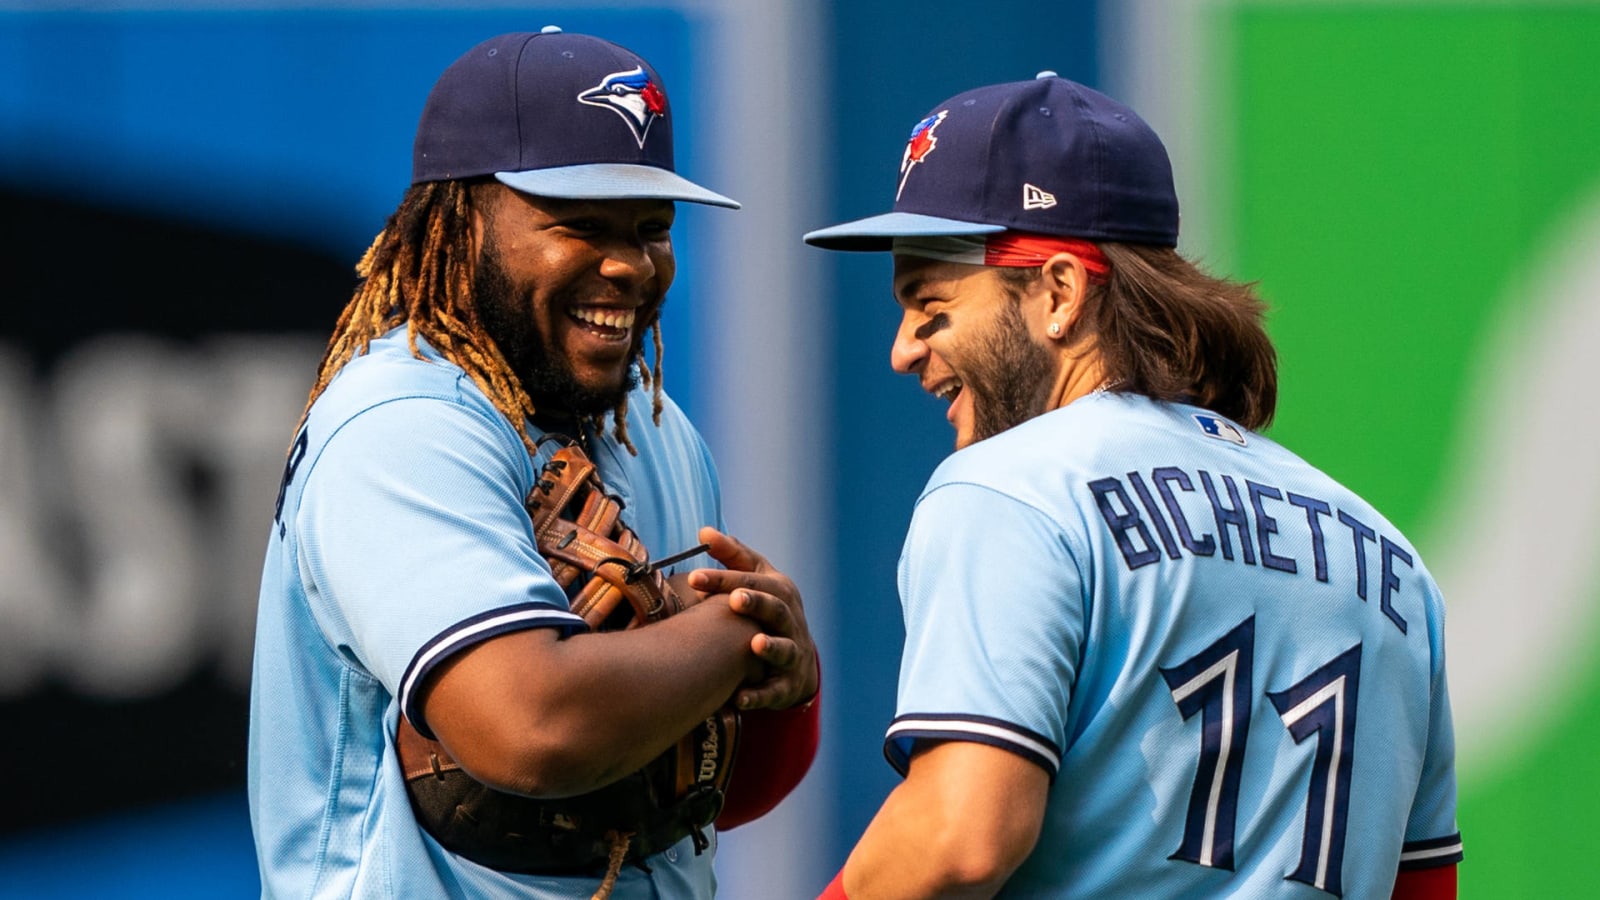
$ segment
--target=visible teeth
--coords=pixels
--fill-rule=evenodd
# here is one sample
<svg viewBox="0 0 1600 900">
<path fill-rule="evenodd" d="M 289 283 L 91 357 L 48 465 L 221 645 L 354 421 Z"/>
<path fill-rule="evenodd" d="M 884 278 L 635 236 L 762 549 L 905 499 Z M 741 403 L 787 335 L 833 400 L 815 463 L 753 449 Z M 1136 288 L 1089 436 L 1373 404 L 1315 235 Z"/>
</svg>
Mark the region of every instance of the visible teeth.
<svg viewBox="0 0 1600 900">
<path fill-rule="evenodd" d="M 949 402 L 954 400 L 955 396 L 960 392 L 962 385 L 959 381 L 952 381 L 941 386 L 934 392 L 936 396 Z"/>
<path fill-rule="evenodd" d="M 571 311 L 572 315 L 581 321 L 600 326 L 621 329 L 631 329 L 635 320 L 635 312 L 631 310 L 624 311 L 593 308 L 578 308 Z"/>
</svg>

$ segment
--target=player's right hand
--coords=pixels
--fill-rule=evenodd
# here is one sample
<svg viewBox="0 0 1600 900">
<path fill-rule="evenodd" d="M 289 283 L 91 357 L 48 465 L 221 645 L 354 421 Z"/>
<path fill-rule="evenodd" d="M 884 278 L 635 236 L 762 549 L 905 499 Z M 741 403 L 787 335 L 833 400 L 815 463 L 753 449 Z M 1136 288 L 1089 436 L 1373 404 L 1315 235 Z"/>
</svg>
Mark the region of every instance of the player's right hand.
<svg viewBox="0 0 1600 900">
<path fill-rule="evenodd" d="M 763 630 L 750 640 L 751 653 L 765 664 L 767 676 L 758 683 L 748 683 L 735 694 L 735 704 L 741 709 L 786 708 L 810 701 L 817 693 L 819 682 L 817 652 L 809 630 L 800 593 L 795 583 L 760 554 L 735 538 L 710 527 L 701 529 L 699 539 L 708 545 L 710 555 L 727 569 L 697 569 L 690 573 L 690 586 L 707 594 L 726 593 L 731 610 L 756 622 Z"/>
</svg>

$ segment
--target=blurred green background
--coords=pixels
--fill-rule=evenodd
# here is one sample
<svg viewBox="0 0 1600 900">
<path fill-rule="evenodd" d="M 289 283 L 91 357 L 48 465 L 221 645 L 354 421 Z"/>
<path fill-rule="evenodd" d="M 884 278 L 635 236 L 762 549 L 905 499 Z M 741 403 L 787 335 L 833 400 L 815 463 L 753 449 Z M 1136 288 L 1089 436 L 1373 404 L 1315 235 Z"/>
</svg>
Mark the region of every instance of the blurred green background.
<svg viewBox="0 0 1600 900">
<path fill-rule="evenodd" d="M 1200 133 L 1215 191 L 1213 248 L 1223 267 L 1261 284 L 1274 306 L 1270 322 L 1282 358 L 1281 412 L 1271 434 L 1362 493 L 1416 540 L 1446 591 L 1461 761 L 1462 897 L 1476 898 L 1597 896 L 1600 879 L 1585 863 L 1596 833 L 1588 821 L 1600 792 L 1600 670 L 1594 655 L 1598 533 L 1568 534 L 1566 529 L 1595 521 L 1600 411 L 1582 395 L 1557 418 L 1530 413 L 1542 371 L 1581 373 L 1593 363 L 1571 357 L 1576 329 L 1593 329 L 1596 281 L 1573 277 L 1599 268 L 1600 179 L 1600 9 L 1591 3 L 1240 3 L 1211 5 L 1201 38 L 1216 107 L 1225 113 Z M 1566 634 L 1546 670 L 1506 665 L 1490 695 L 1462 692 L 1463 674 L 1550 632 Z M 1446 544 L 1473 527 L 1494 536 L 1485 546 L 1506 555 L 1497 584 L 1462 583 L 1473 563 L 1445 566 L 1462 548 Z M 1510 494 L 1544 506 L 1548 515 L 1519 516 L 1497 501 Z M 1537 549 L 1544 538 L 1587 548 L 1567 558 Z M 1552 579 L 1577 585 L 1579 596 L 1554 597 L 1539 587 Z M 1514 433 L 1500 445 L 1478 438 L 1496 425 Z M 1549 528 L 1542 537 L 1509 531 Z"/>
</svg>

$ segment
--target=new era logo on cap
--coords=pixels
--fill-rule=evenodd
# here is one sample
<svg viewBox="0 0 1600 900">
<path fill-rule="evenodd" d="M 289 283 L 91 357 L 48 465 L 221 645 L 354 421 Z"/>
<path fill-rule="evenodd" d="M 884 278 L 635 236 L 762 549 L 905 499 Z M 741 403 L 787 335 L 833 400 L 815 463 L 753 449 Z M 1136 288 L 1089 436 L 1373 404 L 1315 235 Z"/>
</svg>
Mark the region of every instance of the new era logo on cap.
<svg viewBox="0 0 1600 900">
<path fill-rule="evenodd" d="M 1023 210 L 1048 209 L 1058 204 L 1054 195 L 1032 184 L 1027 183 L 1023 184 Z"/>
</svg>

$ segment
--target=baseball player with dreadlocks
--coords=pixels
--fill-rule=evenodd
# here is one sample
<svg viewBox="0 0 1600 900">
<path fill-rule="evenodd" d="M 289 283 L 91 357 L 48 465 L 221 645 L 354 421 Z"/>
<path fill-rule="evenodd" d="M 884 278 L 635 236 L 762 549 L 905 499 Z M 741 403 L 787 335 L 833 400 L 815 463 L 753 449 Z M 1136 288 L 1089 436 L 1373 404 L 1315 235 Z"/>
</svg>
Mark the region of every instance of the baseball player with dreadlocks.
<svg viewBox="0 0 1600 900">
<path fill-rule="evenodd" d="M 1276 359 L 1253 287 L 1206 274 L 1177 253 L 1178 207 L 1166 148 L 1131 108 L 1048 71 L 1033 80 L 981 87 L 947 99 L 916 125 L 904 153 L 894 211 L 807 234 L 807 242 L 828 249 L 893 251 L 893 292 L 904 313 L 890 353 L 892 367 L 946 400 L 958 450 L 937 468 L 917 502 L 898 573 L 906 633 L 895 718 L 887 730 L 885 753 L 903 775 L 823 896 L 829 900 L 922 897 L 1453 897 L 1461 843 L 1455 820 L 1454 751 L 1445 670 L 1442 597 L 1414 547 L 1370 504 L 1260 433 L 1276 409 Z"/>
<path fill-rule="evenodd" d="M 764 814 L 801 780 L 816 748 L 818 666 L 797 587 L 758 553 L 723 532 L 717 474 L 701 437 L 663 390 L 659 310 L 674 275 L 674 200 L 737 208 L 738 204 L 674 173 L 671 111 L 660 79 L 645 60 L 606 40 L 549 29 L 497 36 L 471 49 L 443 73 L 430 93 L 416 134 L 412 185 L 357 268 L 361 279 L 332 336 L 289 452 L 264 566 L 252 693 L 248 785 L 263 891 L 269 897 L 712 897 L 715 832 Z M 696 816 L 659 846 L 642 844 L 644 829 L 611 828 L 611 858 L 582 856 L 586 812 L 560 812 L 562 798 L 606 796 L 722 709 L 742 712 L 744 738 L 727 792 L 699 790 Z M 536 536 L 529 514 L 568 473 L 593 467 L 604 490 L 590 493 L 631 529 L 613 557 L 620 591 L 662 601 L 663 558 L 678 557 L 699 602 L 641 627 L 605 628 L 581 615 L 564 579 L 548 542 L 581 546 L 606 538 L 550 519 Z M 448 798 L 438 841 L 419 819 L 427 805 L 400 746 L 411 733 L 425 750 L 417 777 L 431 785 L 467 784 L 474 798 Z M 444 835 L 479 828 L 500 843 L 483 854 Z M 620 816 L 656 812 L 669 798 L 650 793 Z M 642 347 L 652 332 L 654 366 Z"/>
</svg>

